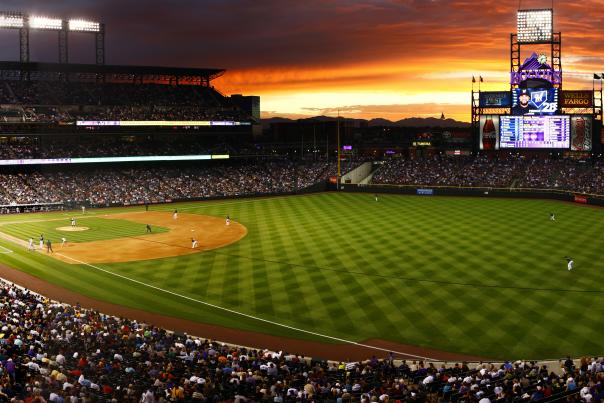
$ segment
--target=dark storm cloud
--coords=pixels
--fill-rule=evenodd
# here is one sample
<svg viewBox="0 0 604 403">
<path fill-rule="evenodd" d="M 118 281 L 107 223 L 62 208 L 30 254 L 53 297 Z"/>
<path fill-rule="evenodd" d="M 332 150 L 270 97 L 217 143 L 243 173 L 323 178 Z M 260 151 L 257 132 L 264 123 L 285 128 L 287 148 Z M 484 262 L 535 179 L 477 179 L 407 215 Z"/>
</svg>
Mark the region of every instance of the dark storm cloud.
<svg viewBox="0 0 604 403">
<path fill-rule="evenodd" d="M 113 63 L 208 66 L 214 65 L 232 69 L 249 69 L 265 67 L 322 67 L 397 58 L 437 55 L 444 58 L 506 56 L 507 34 L 514 29 L 516 2 L 453 0 L 390 0 L 357 1 L 345 0 L 179 0 L 175 1 L 139 0 L 78 1 L 72 0 L 39 1 L 33 0 L 3 1 L 3 9 L 68 17 L 87 17 L 101 20 L 107 23 L 107 61 Z M 596 46 L 601 33 L 594 29 L 602 19 L 603 13 L 586 1 L 579 6 L 565 3 L 557 5 L 557 19 L 562 27 L 571 29 L 569 45 L 588 50 Z M 57 57 L 51 49 L 56 41 L 48 35 L 35 35 L 41 38 L 32 41 L 32 46 L 43 56 Z M 86 46 L 86 39 L 77 38 L 78 50 Z"/>
<path fill-rule="evenodd" d="M 401 55 L 405 52 L 429 53 L 432 47 L 439 45 L 446 49 L 446 44 L 466 36 L 470 28 L 463 13 L 451 14 L 451 10 L 472 11 L 462 2 L 452 2 L 448 5 L 427 1 L 371 1 L 317 0 L 297 1 L 269 0 L 141 1 L 128 0 L 88 1 L 61 0 L 55 1 L 10 1 L 3 2 L 5 10 L 21 10 L 34 14 L 95 18 L 106 22 L 108 61 L 115 63 L 199 65 L 220 65 L 229 68 L 251 68 L 269 66 L 319 66 L 333 64 L 344 64 Z M 41 37 L 40 58 L 57 56 L 50 49 L 53 43 L 46 35 L 36 35 Z M 478 27 L 498 13 L 495 8 L 471 18 Z"/>
</svg>

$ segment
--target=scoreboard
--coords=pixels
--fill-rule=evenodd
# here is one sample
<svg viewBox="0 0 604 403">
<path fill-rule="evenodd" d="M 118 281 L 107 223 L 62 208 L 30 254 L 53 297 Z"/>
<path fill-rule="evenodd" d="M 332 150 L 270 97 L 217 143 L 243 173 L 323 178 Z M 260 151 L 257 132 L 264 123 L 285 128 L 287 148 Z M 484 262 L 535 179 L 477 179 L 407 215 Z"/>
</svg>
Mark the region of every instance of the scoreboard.
<svg viewBox="0 0 604 403">
<path fill-rule="evenodd" d="M 570 117 L 565 115 L 543 116 L 500 116 L 500 135 L 499 148 L 543 148 L 560 149 L 564 148 L 568 149 L 570 146 L 571 128 Z"/>
</svg>

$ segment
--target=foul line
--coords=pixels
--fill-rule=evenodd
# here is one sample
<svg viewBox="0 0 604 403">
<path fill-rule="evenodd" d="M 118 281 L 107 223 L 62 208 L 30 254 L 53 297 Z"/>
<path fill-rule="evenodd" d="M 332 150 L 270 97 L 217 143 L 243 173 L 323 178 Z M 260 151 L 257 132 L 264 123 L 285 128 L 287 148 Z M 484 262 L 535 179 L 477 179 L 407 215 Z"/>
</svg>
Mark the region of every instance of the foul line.
<svg viewBox="0 0 604 403">
<path fill-rule="evenodd" d="M 216 305 L 168 290 L 127 277 L 123 275 L 112 272 L 93 265 L 65 255 L 57 252 L 57 255 L 100 271 L 138 284 L 147 287 L 169 294 L 223 311 L 242 316 L 255 320 L 296 331 L 333 340 L 349 344 L 360 347 L 394 353 L 399 355 L 417 358 L 429 361 L 438 361 L 437 359 L 401 352 L 379 347 L 356 342 L 349 340 L 323 334 L 295 327 L 244 313 Z"/>
<path fill-rule="evenodd" d="M 0 245 L 0 248 L 2 248 L 2 250 L 0 250 L 0 254 L 6 254 L 13 253 L 13 250 L 12 250 Z"/>
</svg>

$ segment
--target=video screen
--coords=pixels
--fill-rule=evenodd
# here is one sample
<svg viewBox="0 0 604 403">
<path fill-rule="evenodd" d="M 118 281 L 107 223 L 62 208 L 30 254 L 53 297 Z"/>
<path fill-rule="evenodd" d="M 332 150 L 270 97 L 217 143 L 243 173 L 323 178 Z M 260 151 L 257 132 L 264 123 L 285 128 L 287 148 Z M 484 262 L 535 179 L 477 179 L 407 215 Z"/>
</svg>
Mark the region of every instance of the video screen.
<svg viewBox="0 0 604 403">
<path fill-rule="evenodd" d="M 570 116 L 500 116 L 500 137 L 499 146 L 501 149 L 508 148 L 548 148 L 557 149 L 570 147 Z"/>
<path fill-rule="evenodd" d="M 543 88 L 531 88 L 525 89 L 517 88 L 513 90 L 512 97 L 512 115 L 541 115 L 545 114 L 550 115 L 557 113 L 558 107 L 558 89 L 554 88 L 549 89 Z"/>
<path fill-rule="evenodd" d="M 75 122 L 77 126 L 168 126 L 172 127 L 179 126 L 234 126 L 251 125 L 251 122 L 225 121 L 128 121 L 124 120 L 120 121 L 79 121 Z"/>
</svg>

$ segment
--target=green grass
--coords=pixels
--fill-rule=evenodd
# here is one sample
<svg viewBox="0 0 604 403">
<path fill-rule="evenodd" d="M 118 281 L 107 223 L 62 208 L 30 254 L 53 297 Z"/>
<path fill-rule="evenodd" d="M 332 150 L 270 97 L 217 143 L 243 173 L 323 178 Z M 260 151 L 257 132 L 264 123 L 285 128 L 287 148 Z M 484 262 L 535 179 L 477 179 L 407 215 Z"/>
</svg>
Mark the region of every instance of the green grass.
<svg viewBox="0 0 604 403">
<path fill-rule="evenodd" d="M 32 222 L 24 223 L 1 224 L 0 231 L 26 241 L 31 237 L 37 243 L 40 234 L 44 235 L 45 239 L 49 239 L 57 243 L 64 237 L 70 242 L 75 243 L 138 236 L 146 234 L 146 225 L 139 223 L 118 219 L 98 218 L 94 216 L 77 217 L 76 224 L 81 227 L 87 227 L 90 229 L 83 231 L 60 231 L 55 228 L 70 226 L 70 215 L 63 218 L 54 218 L 45 220 L 45 217 L 41 215 L 29 215 L 25 217 L 29 217 Z M 153 233 L 158 233 L 167 232 L 168 229 L 157 226 L 152 226 Z"/>
<path fill-rule="evenodd" d="M 557 358 L 567 355 L 602 354 L 601 320 L 604 316 L 604 271 L 602 264 L 604 214 L 602 210 L 553 201 L 439 197 L 383 196 L 375 203 L 373 195 L 326 193 L 308 196 L 177 204 L 179 211 L 223 217 L 228 214 L 248 227 L 248 235 L 238 243 L 213 251 L 174 258 L 95 266 L 178 294 L 290 326 L 355 341 L 377 338 L 492 358 L 529 359 Z M 327 341 L 304 333 L 235 315 L 116 277 L 87 266 L 65 264 L 41 254 L 27 252 L 2 240 L 0 244 L 16 251 L 0 255 L 1 262 L 92 297 L 168 315 L 210 323 L 285 336 Z M 0 217 L 0 225 L 5 221 L 61 218 L 60 213 Z M 21 223 L 0 227 L 0 231 L 38 232 L 39 223 Z M 568 272 L 564 258 L 567 254 L 575 259 L 575 270 Z M 176 205 L 153 206 L 169 213 Z M 555 212 L 557 221 L 549 221 L 549 212 Z M 127 210 L 94 211 L 99 214 Z"/>
</svg>

